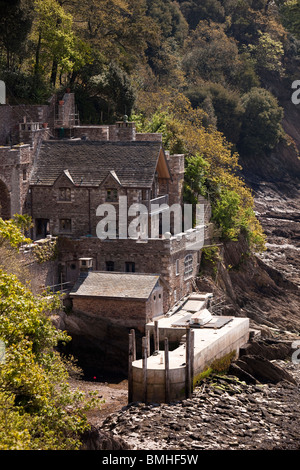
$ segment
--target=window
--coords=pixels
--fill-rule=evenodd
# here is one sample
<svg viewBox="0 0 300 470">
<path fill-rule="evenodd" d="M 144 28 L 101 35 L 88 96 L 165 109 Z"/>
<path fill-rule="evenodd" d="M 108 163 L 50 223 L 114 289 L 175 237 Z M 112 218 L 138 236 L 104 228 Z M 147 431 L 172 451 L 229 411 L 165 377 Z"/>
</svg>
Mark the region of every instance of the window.
<svg viewBox="0 0 300 470">
<path fill-rule="evenodd" d="M 106 201 L 109 202 L 117 202 L 118 198 L 118 193 L 117 189 L 107 189 L 106 196 Z"/>
<path fill-rule="evenodd" d="M 193 268 L 193 259 L 192 255 L 188 255 L 185 257 L 184 264 L 184 279 L 187 279 L 191 277 L 192 276 Z"/>
<path fill-rule="evenodd" d="M 50 220 L 48 219 L 36 219 L 35 221 L 36 233 L 36 237 L 39 238 L 46 238 L 49 233 L 50 235 Z"/>
<path fill-rule="evenodd" d="M 27 170 L 25 169 L 23 169 L 23 181 L 26 181 L 27 179 Z"/>
<path fill-rule="evenodd" d="M 135 263 L 133 262 L 126 262 L 125 265 L 125 271 L 128 272 L 135 272 Z"/>
<path fill-rule="evenodd" d="M 112 261 L 106 261 L 106 271 L 114 271 L 114 262 Z"/>
<path fill-rule="evenodd" d="M 177 259 L 176 262 L 176 276 L 180 275 L 179 274 L 179 259 Z"/>
<path fill-rule="evenodd" d="M 69 188 L 59 188 L 59 201 L 71 201 L 71 189 Z"/>
<path fill-rule="evenodd" d="M 71 219 L 60 219 L 59 222 L 59 231 L 62 233 L 70 233 L 71 231 Z"/>
</svg>

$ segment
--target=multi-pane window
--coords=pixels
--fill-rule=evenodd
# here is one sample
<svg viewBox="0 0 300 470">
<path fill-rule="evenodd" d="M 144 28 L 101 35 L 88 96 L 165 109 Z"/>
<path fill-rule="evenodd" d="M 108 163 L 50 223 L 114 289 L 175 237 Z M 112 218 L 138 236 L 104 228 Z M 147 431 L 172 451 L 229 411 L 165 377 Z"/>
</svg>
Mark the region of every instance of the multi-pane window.
<svg viewBox="0 0 300 470">
<path fill-rule="evenodd" d="M 186 256 L 184 260 L 184 279 L 186 279 L 192 276 L 193 270 L 193 258 L 191 254 L 190 254 Z"/>
<path fill-rule="evenodd" d="M 128 272 L 135 272 L 135 263 L 133 262 L 125 262 L 125 271 Z"/>
<path fill-rule="evenodd" d="M 114 271 L 114 262 L 112 261 L 106 261 L 106 271 Z"/>
<path fill-rule="evenodd" d="M 72 226 L 71 219 L 60 219 L 59 222 L 59 231 L 62 233 L 70 233 L 72 229 Z"/>
<path fill-rule="evenodd" d="M 118 198 L 118 193 L 117 189 L 107 189 L 106 194 L 106 201 L 109 202 L 117 202 Z"/>
<path fill-rule="evenodd" d="M 63 187 L 64 188 L 59 188 L 59 201 L 71 201 L 71 190 L 72 189 Z"/>
</svg>

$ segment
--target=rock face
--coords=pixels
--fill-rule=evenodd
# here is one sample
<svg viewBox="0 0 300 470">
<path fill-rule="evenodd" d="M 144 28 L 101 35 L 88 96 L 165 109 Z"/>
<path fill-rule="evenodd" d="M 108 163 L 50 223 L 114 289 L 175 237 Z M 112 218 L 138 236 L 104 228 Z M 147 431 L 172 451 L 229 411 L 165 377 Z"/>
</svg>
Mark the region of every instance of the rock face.
<svg viewBox="0 0 300 470">
<path fill-rule="evenodd" d="M 103 422 L 102 430 L 120 437 L 135 450 L 150 449 L 165 450 L 227 450 L 231 449 L 248 450 L 273 450 L 288 449 L 293 450 L 300 449 L 299 422 L 300 417 L 299 384 L 300 373 L 299 367 L 290 363 L 288 372 L 298 384 L 282 381 L 276 385 L 270 384 L 259 385 L 242 382 L 232 375 L 222 376 L 213 376 L 204 380 L 194 391 L 192 398 L 169 404 L 152 404 L 134 403 L 111 415 Z M 281 367 L 280 361 L 277 366 Z"/>
<path fill-rule="evenodd" d="M 113 451 L 124 450 L 130 450 L 132 447 L 120 438 L 115 436 L 111 433 L 106 433 L 97 427 L 92 425 L 90 430 L 86 431 L 82 437 L 82 443 L 81 450 L 109 450 Z"/>
<path fill-rule="evenodd" d="M 241 379 L 249 383 L 272 383 L 276 384 L 282 380 L 286 380 L 288 382 L 296 384 L 295 379 L 286 371 L 281 367 L 273 363 L 261 356 L 256 356 L 252 355 L 250 356 L 244 356 L 236 361 L 232 365 L 229 369 L 229 372 L 233 373 Z"/>
</svg>

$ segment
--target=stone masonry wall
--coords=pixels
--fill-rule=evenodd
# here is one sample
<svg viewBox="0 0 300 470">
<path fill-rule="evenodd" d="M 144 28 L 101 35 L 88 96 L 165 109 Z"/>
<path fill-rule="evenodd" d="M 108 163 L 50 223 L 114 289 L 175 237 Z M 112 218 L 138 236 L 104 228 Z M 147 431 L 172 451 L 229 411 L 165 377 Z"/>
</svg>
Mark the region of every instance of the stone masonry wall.
<svg viewBox="0 0 300 470">
<path fill-rule="evenodd" d="M 146 301 L 136 301 L 129 299 L 110 299 L 95 297 L 79 297 L 75 296 L 72 298 L 73 308 L 73 312 L 76 313 L 77 311 L 85 313 L 91 316 L 96 316 L 97 318 L 106 319 L 116 325 L 126 328 L 130 328 L 134 327 L 138 329 L 142 332 L 144 331 L 144 327 L 149 315 L 147 315 L 149 308 Z"/>
<path fill-rule="evenodd" d="M 75 282 L 79 275 L 79 258 L 88 257 L 93 258 L 93 271 L 107 271 L 106 262 L 114 261 L 114 271 L 125 272 L 127 262 L 135 263 L 135 272 L 162 275 L 161 283 L 164 290 L 163 297 L 164 303 L 163 308 L 165 313 L 172 307 L 175 302 L 194 289 L 193 280 L 198 273 L 201 259 L 201 251 L 191 249 L 187 244 L 187 236 L 182 236 L 174 237 L 170 240 L 164 239 L 151 239 L 147 241 L 126 239 L 122 240 L 100 240 L 95 237 L 83 237 L 77 240 L 73 240 L 66 238 L 58 238 L 59 260 L 65 281 Z M 187 256 L 190 261 L 190 271 L 186 274 L 186 266 Z M 209 237 L 209 230 L 207 229 L 205 237 Z"/>
</svg>

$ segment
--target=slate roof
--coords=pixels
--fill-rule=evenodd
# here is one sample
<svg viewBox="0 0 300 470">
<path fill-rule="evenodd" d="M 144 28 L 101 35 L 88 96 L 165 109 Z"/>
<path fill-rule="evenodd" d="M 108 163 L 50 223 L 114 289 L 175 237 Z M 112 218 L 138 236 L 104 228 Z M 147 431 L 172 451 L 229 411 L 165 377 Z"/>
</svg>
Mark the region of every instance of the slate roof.
<svg viewBox="0 0 300 470">
<path fill-rule="evenodd" d="M 129 273 L 107 272 L 89 272 L 86 277 L 80 276 L 70 293 L 71 296 L 87 296 L 107 298 L 115 298 L 143 300 L 147 300 L 155 287 L 159 280 L 160 275 L 150 274 Z"/>
<path fill-rule="evenodd" d="M 32 185 L 53 185 L 57 178 L 67 169 L 75 185 L 88 186 L 99 186 L 101 182 L 105 179 L 110 171 L 114 171 L 121 184 L 126 187 L 134 187 L 147 188 L 151 187 L 156 169 L 160 151 L 162 147 L 160 142 L 120 142 L 70 140 L 66 141 L 47 141 L 43 142 L 37 158 L 32 176 L 30 181 Z"/>
</svg>

